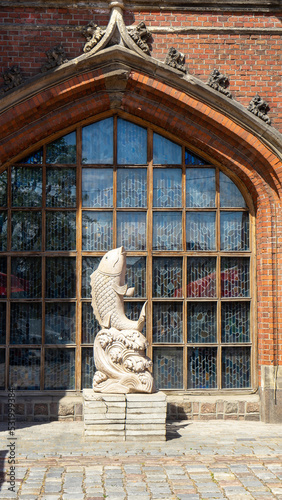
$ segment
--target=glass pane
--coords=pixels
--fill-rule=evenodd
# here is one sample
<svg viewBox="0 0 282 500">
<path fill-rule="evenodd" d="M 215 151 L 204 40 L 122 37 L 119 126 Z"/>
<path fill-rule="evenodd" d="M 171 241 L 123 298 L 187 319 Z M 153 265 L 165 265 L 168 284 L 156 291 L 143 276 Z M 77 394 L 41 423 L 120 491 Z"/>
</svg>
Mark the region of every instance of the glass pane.
<svg viewBox="0 0 282 500">
<path fill-rule="evenodd" d="M 93 352 L 93 348 L 83 348 L 82 351 L 82 364 L 81 366 L 82 370 L 81 379 L 82 389 L 87 388 L 92 388 L 93 377 L 96 370 L 95 369 L 94 359 Z"/>
<path fill-rule="evenodd" d="M 134 293 L 134 297 L 146 297 L 146 257 L 127 257 L 126 262 L 126 276 L 125 281 L 129 288 L 134 287 L 135 289 Z"/>
<path fill-rule="evenodd" d="M 46 168 L 46 207 L 76 207 L 76 168 Z"/>
<path fill-rule="evenodd" d="M 67 250 L 71 251 L 76 249 L 76 213 L 63 211 L 63 212 L 56 211 L 54 212 L 46 212 L 46 250 L 52 251 L 57 250 L 63 251 Z"/>
<path fill-rule="evenodd" d="M 46 303 L 45 310 L 45 344 L 64 344 L 75 343 L 76 337 L 76 320 L 75 303 Z"/>
<path fill-rule="evenodd" d="M 153 303 L 153 342 L 158 343 L 178 343 L 182 342 L 183 336 L 182 332 L 183 330 L 183 320 L 182 303 L 176 303 L 171 302 L 167 303 Z"/>
<path fill-rule="evenodd" d="M 0 212 L 0 251 L 6 251 L 7 249 L 7 220 L 8 222 L 7 212 L 1 211 Z"/>
<path fill-rule="evenodd" d="M 17 207 L 34 207 L 41 206 L 42 202 L 42 168 L 13 167 L 12 170 L 11 180 L 12 190 L 12 206 Z"/>
<path fill-rule="evenodd" d="M 147 205 L 147 169 L 121 169 L 121 168 L 117 170 L 117 207 L 130 208 L 145 208 Z"/>
<path fill-rule="evenodd" d="M 153 296 L 162 298 L 163 297 L 183 297 L 182 282 L 182 258 L 153 258 Z"/>
<path fill-rule="evenodd" d="M 82 171 L 82 207 L 99 208 L 105 208 L 113 206 L 113 169 L 83 168 Z"/>
<path fill-rule="evenodd" d="M 5 349 L 0 349 L 0 390 L 4 390 L 5 388 Z"/>
<path fill-rule="evenodd" d="M 239 190 L 232 180 L 227 176 L 220 171 L 220 206 L 229 208 L 230 207 L 246 207 L 246 204 L 244 198 Z"/>
<path fill-rule="evenodd" d="M 194 207 L 197 208 L 210 208 L 215 207 L 216 186 L 215 183 L 215 169 L 209 168 L 186 168 L 186 206 L 190 208 Z"/>
<path fill-rule="evenodd" d="M 211 302 L 209 303 L 197 302 L 199 303 L 187 303 L 187 334 L 189 343 L 216 343 L 217 339 L 217 329 L 216 308 L 216 304 Z"/>
<path fill-rule="evenodd" d="M 153 375 L 158 389 L 183 389 L 183 352 L 182 348 L 154 348 L 153 363 Z"/>
<path fill-rule="evenodd" d="M 47 390 L 55 389 L 56 390 L 73 390 L 75 387 L 75 349 L 58 349 L 45 349 L 45 381 L 44 388 Z"/>
<path fill-rule="evenodd" d="M 147 130 L 135 124 L 124 120 L 118 117 L 117 124 L 117 160 L 118 164 L 147 164 Z"/>
<path fill-rule="evenodd" d="M 101 328 L 99 324 L 94 315 L 91 303 L 83 303 L 82 306 L 82 343 L 93 343 L 96 335 L 99 331 Z M 93 351 L 92 354 L 93 356 Z"/>
<path fill-rule="evenodd" d="M 119 212 L 117 215 L 117 247 L 124 246 L 126 250 L 146 250 L 146 212 Z"/>
<path fill-rule="evenodd" d="M 250 293 L 250 281 L 249 262 L 249 258 L 243 258 L 226 257 L 221 259 L 221 289 L 222 297 L 248 297 Z"/>
<path fill-rule="evenodd" d="M 100 257 L 83 257 L 82 260 L 82 297 L 85 298 L 89 298 L 91 297 L 91 293 L 90 278 L 91 274 L 97 269 L 101 259 Z"/>
<path fill-rule="evenodd" d="M 134 321 L 138 321 L 144 302 L 126 302 L 128 301 L 124 302 L 125 309 L 125 314 L 130 320 Z M 146 337 L 146 319 L 142 330 L 142 334 Z"/>
<path fill-rule="evenodd" d="M 0 257 L 0 296 L 1 298 L 5 298 L 7 295 L 7 261 L 6 257 Z"/>
<path fill-rule="evenodd" d="M 221 250 L 228 251 L 242 251 L 249 250 L 249 214 L 245 212 L 221 212 L 220 217 L 220 228 Z"/>
<path fill-rule="evenodd" d="M 15 389 L 24 390 L 40 390 L 40 349 L 15 348 L 11 348 L 10 351 L 9 382 L 9 386 Z"/>
<path fill-rule="evenodd" d="M 42 164 L 43 162 L 43 148 L 42 148 L 28 156 L 23 159 L 19 161 L 19 163 L 30 164 Z"/>
<path fill-rule="evenodd" d="M 5 344 L 6 342 L 6 303 L 2 302 L 4 303 L 0 303 L 0 344 Z"/>
<path fill-rule="evenodd" d="M 11 258 L 11 298 L 40 298 L 42 290 L 41 273 L 41 257 L 27 257 L 23 258 Z"/>
<path fill-rule="evenodd" d="M 250 304 L 246 302 L 233 302 L 229 303 L 222 303 L 222 342 L 229 343 L 246 342 L 250 342 Z"/>
<path fill-rule="evenodd" d="M 185 149 L 185 163 L 186 165 L 190 164 L 195 165 L 202 165 L 207 164 L 207 162 L 201 158 L 196 155 L 192 152 L 187 149 Z"/>
<path fill-rule="evenodd" d="M 42 217 L 41 212 L 12 212 L 12 227 L 11 246 L 11 250 L 20 251 L 41 251 L 41 235 Z"/>
<path fill-rule="evenodd" d="M 250 387 L 251 371 L 250 348 L 246 347 L 242 348 L 238 347 L 227 347 L 222 349 L 222 388 L 246 388 Z"/>
<path fill-rule="evenodd" d="M 217 375 L 216 364 L 217 348 L 200 348 L 193 348 L 189 349 L 188 358 L 188 388 L 199 389 L 215 389 L 217 386 Z"/>
<path fill-rule="evenodd" d="M 74 298 L 76 295 L 76 265 L 75 258 L 63 257 L 56 257 L 52 258 L 46 258 L 46 298 Z"/>
<path fill-rule="evenodd" d="M 216 258 L 212 257 L 210 258 L 204 257 L 200 258 L 197 257 L 193 258 L 188 258 L 187 263 L 187 297 L 216 297 Z"/>
<path fill-rule="evenodd" d="M 182 250 L 182 212 L 159 212 L 153 214 L 153 250 Z"/>
<path fill-rule="evenodd" d="M 54 164 L 59 163 L 63 164 L 76 163 L 76 132 L 73 132 L 63 137 L 62 137 L 46 146 L 46 163 Z"/>
<path fill-rule="evenodd" d="M 10 339 L 10 344 L 41 344 L 42 340 L 42 307 L 40 303 L 11 303 L 11 316 Z"/>
<path fill-rule="evenodd" d="M 2 207 L 6 207 L 7 205 L 7 171 L 5 171 L 1 174 L 0 175 L 0 206 Z"/>
<path fill-rule="evenodd" d="M 187 251 L 192 250 L 199 251 L 216 250 L 216 225 L 215 227 L 216 213 L 214 212 L 196 212 L 194 213 L 190 212 L 186 214 L 186 233 Z"/>
<path fill-rule="evenodd" d="M 157 168 L 159 169 L 154 169 L 153 176 L 153 207 L 169 208 L 182 207 L 182 169 L 161 169 Z"/>
<path fill-rule="evenodd" d="M 82 249 L 88 251 L 92 251 L 94 250 L 99 251 L 110 250 L 112 247 L 113 221 L 113 216 L 112 212 L 90 212 L 84 211 L 82 214 Z"/>
<path fill-rule="evenodd" d="M 182 164 L 182 150 L 181 146 L 169 140 L 164 137 L 154 133 L 153 138 L 153 164 Z"/>
<path fill-rule="evenodd" d="M 113 164 L 113 118 L 111 117 L 82 128 L 82 163 L 87 164 Z"/>
</svg>

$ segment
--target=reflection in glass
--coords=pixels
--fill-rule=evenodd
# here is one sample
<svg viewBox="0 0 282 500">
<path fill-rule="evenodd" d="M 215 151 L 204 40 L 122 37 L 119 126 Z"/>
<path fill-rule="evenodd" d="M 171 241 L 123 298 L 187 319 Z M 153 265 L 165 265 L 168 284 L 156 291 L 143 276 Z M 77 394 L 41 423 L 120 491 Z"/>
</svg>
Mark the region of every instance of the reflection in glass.
<svg viewBox="0 0 282 500">
<path fill-rule="evenodd" d="M 34 207 L 41 206 L 42 202 L 42 168 L 13 167 L 11 176 L 12 194 L 12 207 Z"/>
<path fill-rule="evenodd" d="M 117 206 L 124 208 L 145 208 L 147 205 L 147 170 L 139 168 L 135 169 L 119 168 L 117 171 Z"/>
<path fill-rule="evenodd" d="M 182 250 L 182 212 L 155 212 L 153 215 L 153 250 Z"/>
<path fill-rule="evenodd" d="M 7 212 L 4 211 L 0 211 L 0 251 L 6 251 L 7 249 L 7 225 L 8 217 Z"/>
<path fill-rule="evenodd" d="M 146 297 L 146 257 L 127 257 L 126 262 L 126 276 L 125 281 L 129 288 L 134 287 L 135 289 L 134 293 L 134 297 Z"/>
<path fill-rule="evenodd" d="M 185 149 L 185 164 L 188 165 L 203 165 L 208 163 L 203 159 L 199 157 L 192 152 L 187 149 Z"/>
<path fill-rule="evenodd" d="M 113 169 L 105 168 L 107 169 L 95 168 L 82 168 L 82 206 L 92 208 L 105 208 L 113 206 Z"/>
<path fill-rule="evenodd" d="M 246 207 L 246 204 L 244 198 L 239 190 L 232 180 L 220 171 L 220 207 L 227 207 L 225 208 L 234 207 Z"/>
<path fill-rule="evenodd" d="M 125 312 L 126 317 L 133 321 L 138 321 L 144 302 L 126 302 L 128 301 L 124 302 Z M 146 337 L 146 319 L 142 330 L 142 334 Z"/>
<path fill-rule="evenodd" d="M 186 215 L 186 234 L 187 250 L 199 251 L 206 250 L 204 251 L 212 250 L 216 249 L 215 227 L 216 213 L 214 212 L 188 212 Z"/>
<path fill-rule="evenodd" d="M 250 387 L 251 372 L 250 347 L 226 347 L 222 349 L 222 388 L 239 388 L 241 389 Z"/>
<path fill-rule="evenodd" d="M 117 247 L 124 246 L 126 250 L 146 250 L 146 212 L 119 212 L 117 215 Z"/>
<path fill-rule="evenodd" d="M 162 298 L 163 297 L 183 297 L 182 284 L 182 258 L 167 258 L 153 258 L 153 296 Z"/>
<path fill-rule="evenodd" d="M 153 207 L 170 208 L 182 207 L 182 169 L 169 169 L 155 168 L 153 174 Z"/>
<path fill-rule="evenodd" d="M 154 133 L 153 138 L 153 163 L 156 164 L 165 164 L 163 165 L 169 164 L 173 165 L 174 164 L 181 164 L 182 160 L 182 148 L 177 144 L 164 137 Z"/>
<path fill-rule="evenodd" d="M 246 212 L 221 212 L 220 217 L 220 228 L 221 250 L 226 251 L 244 251 L 249 249 L 249 214 Z"/>
<path fill-rule="evenodd" d="M 82 214 L 82 246 L 83 250 L 90 251 L 99 251 L 110 250 L 112 247 L 113 221 L 112 223 L 113 216 L 112 212 L 90 212 L 84 211 Z"/>
<path fill-rule="evenodd" d="M 5 388 L 5 349 L 0 349 L 0 390 L 4 390 Z"/>
<path fill-rule="evenodd" d="M 86 302 L 88 303 L 82 303 L 82 343 L 89 343 L 93 344 L 96 335 L 101 328 L 99 324 L 94 315 L 92 306 L 90 302 Z M 92 350 L 92 357 L 93 355 L 93 348 Z"/>
<path fill-rule="evenodd" d="M 42 281 L 41 278 L 41 257 L 28 257 L 22 258 L 18 257 L 14 258 L 12 256 L 11 263 L 11 298 L 40 298 L 41 296 Z"/>
<path fill-rule="evenodd" d="M 222 319 L 221 327 L 222 331 L 222 342 L 229 343 L 246 342 L 250 342 L 250 304 L 247 302 L 223 302 L 222 305 L 222 313 L 221 311 Z"/>
<path fill-rule="evenodd" d="M 19 161 L 19 163 L 28 164 L 42 164 L 43 162 L 43 148 L 42 148 L 28 156 L 23 159 Z"/>
<path fill-rule="evenodd" d="M 193 258 L 187 258 L 187 297 L 216 297 L 216 257 L 197 257 Z"/>
<path fill-rule="evenodd" d="M 113 118 L 111 117 L 82 128 L 82 163 L 87 164 L 113 164 Z"/>
<path fill-rule="evenodd" d="M 12 212 L 12 227 L 11 246 L 11 250 L 20 251 L 41 251 L 41 235 L 42 217 L 41 212 L 33 212 Z"/>
<path fill-rule="evenodd" d="M 250 293 L 250 281 L 249 262 L 249 258 L 240 257 L 240 258 L 229 257 L 225 257 L 221 259 L 221 289 L 222 297 L 248 297 Z"/>
<path fill-rule="evenodd" d="M 75 303 L 60 303 L 46 303 L 45 310 L 45 344 L 66 344 L 75 343 L 76 338 L 76 324 Z"/>
<path fill-rule="evenodd" d="M 76 168 L 46 168 L 46 207 L 67 207 L 71 208 L 76 206 Z"/>
<path fill-rule="evenodd" d="M 76 263 L 75 258 L 63 257 L 46 257 L 46 298 L 74 298 L 76 295 Z"/>
<path fill-rule="evenodd" d="M 186 206 L 190 208 L 211 208 L 215 207 L 216 186 L 215 183 L 215 169 L 209 168 L 186 168 Z"/>
<path fill-rule="evenodd" d="M 87 388 L 92 388 L 93 378 L 95 371 L 96 371 L 94 361 L 93 352 L 93 348 L 88 348 L 88 347 L 82 349 L 82 360 L 81 367 L 82 371 L 81 376 L 81 387 L 82 389 Z"/>
<path fill-rule="evenodd" d="M 147 130 L 131 122 L 118 118 L 117 123 L 117 160 L 118 164 L 147 164 Z"/>
<path fill-rule="evenodd" d="M 0 206 L 2 207 L 6 207 L 7 205 L 7 171 L 5 171 L 0 174 Z"/>
<path fill-rule="evenodd" d="M 0 344 L 5 344 L 6 336 L 6 303 L 2 302 L 0 304 Z"/>
<path fill-rule="evenodd" d="M 60 348 L 56 349 L 45 349 L 45 369 L 44 373 L 45 377 L 45 381 L 44 388 L 47 390 L 55 389 L 56 390 L 73 390 L 75 387 L 75 349 L 64 349 Z"/>
<path fill-rule="evenodd" d="M 40 349 L 16 348 L 11 348 L 10 351 L 9 376 L 9 385 L 15 389 L 24 390 L 40 390 Z"/>
<path fill-rule="evenodd" d="M 42 340 L 42 305 L 39 303 L 11 303 L 11 313 L 10 320 L 11 324 L 10 329 L 10 344 L 41 344 Z"/>
<path fill-rule="evenodd" d="M 215 343 L 217 340 L 217 335 L 216 304 L 212 302 L 208 303 L 200 302 L 192 302 L 187 304 L 187 334 L 189 343 Z"/>
<path fill-rule="evenodd" d="M 153 308 L 153 342 L 158 343 L 178 343 L 182 342 L 183 336 L 182 332 L 183 330 L 183 320 L 182 303 L 175 303 L 171 302 L 169 303 L 154 303 Z"/>
<path fill-rule="evenodd" d="M 85 298 L 90 298 L 91 296 L 91 292 L 90 277 L 93 272 L 97 269 L 101 259 L 100 257 L 83 257 L 82 260 L 82 297 Z"/>
<path fill-rule="evenodd" d="M 5 257 L 0 257 L 0 298 L 5 298 L 7 295 L 7 258 Z"/>
<path fill-rule="evenodd" d="M 62 137 L 51 143 L 46 146 L 46 163 L 54 164 L 56 163 L 67 164 L 76 162 L 76 131 Z"/>
<path fill-rule="evenodd" d="M 71 251 L 76 249 L 76 213 L 63 211 L 64 212 L 54 211 L 46 213 L 46 250 L 52 251 L 57 250 L 63 251 L 67 250 Z"/>
<path fill-rule="evenodd" d="M 182 348 L 162 348 L 154 348 L 153 359 L 153 375 L 158 389 L 183 389 L 183 352 Z"/>
<path fill-rule="evenodd" d="M 212 348 L 197 347 L 189 349 L 188 358 L 188 388 L 195 389 L 215 389 L 217 386 L 217 379 L 216 360 L 217 348 Z"/>
</svg>

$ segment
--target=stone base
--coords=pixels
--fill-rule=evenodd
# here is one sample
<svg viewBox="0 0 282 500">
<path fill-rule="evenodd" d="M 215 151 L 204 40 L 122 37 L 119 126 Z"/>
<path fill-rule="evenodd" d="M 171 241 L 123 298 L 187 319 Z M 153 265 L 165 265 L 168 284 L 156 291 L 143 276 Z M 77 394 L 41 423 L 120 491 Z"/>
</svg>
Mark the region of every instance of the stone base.
<svg viewBox="0 0 282 500">
<path fill-rule="evenodd" d="M 166 417 L 167 409 L 166 396 L 163 392 L 159 392 L 152 394 L 139 393 L 135 394 L 108 394 L 94 393 L 92 389 L 83 389 L 83 396 L 84 420 L 84 437 L 90 437 L 96 441 L 123 441 L 142 440 L 147 438 L 151 441 L 166 441 Z"/>
</svg>

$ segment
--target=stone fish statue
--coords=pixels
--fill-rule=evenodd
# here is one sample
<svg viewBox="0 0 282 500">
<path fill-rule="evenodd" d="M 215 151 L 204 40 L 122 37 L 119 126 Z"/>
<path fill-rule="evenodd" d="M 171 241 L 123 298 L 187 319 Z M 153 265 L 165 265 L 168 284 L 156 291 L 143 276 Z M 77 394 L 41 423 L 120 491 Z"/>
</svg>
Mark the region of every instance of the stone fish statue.
<svg viewBox="0 0 282 500">
<path fill-rule="evenodd" d="M 93 388 L 94 392 L 118 393 L 126 393 L 141 392 L 150 393 L 155 392 L 154 380 L 149 370 L 153 362 L 145 355 L 145 350 L 148 345 L 146 338 L 141 333 L 145 322 L 146 306 L 145 302 L 137 321 L 133 321 L 127 318 L 124 312 L 124 296 L 131 297 L 134 293 L 134 288 L 128 288 L 125 283 L 126 265 L 126 254 L 123 247 L 108 251 L 102 259 L 97 270 L 91 275 L 92 305 L 95 317 L 102 328 L 98 333 L 94 342 L 94 359 L 96 370 L 93 380 Z"/>
</svg>

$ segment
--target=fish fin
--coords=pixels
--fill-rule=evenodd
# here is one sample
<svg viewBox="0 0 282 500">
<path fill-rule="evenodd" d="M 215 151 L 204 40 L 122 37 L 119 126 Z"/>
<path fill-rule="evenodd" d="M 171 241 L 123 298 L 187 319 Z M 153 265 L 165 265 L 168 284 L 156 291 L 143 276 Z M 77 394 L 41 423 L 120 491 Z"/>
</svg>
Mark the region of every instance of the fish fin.
<svg viewBox="0 0 282 500">
<path fill-rule="evenodd" d="M 135 287 L 132 287 L 128 288 L 125 295 L 128 297 L 132 297 L 133 296 L 135 291 Z"/>
<path fill-rule="evenodd" d="M 118 285 L 115 283 L 113 283 L 112 286 L 113 290 L 119 295 L 124 296 L 126 294 L 127 290 L 127 286 L 126 284 L 122 286 Z"/>
<path fill-rule="evenodd" d="M 109 328 L 110 327 L 111 313 L 112 312 L 108 312 L 104 318 L 103 319 L 101 323 L 101 326 L 105 328 Z"/>
</svg>

